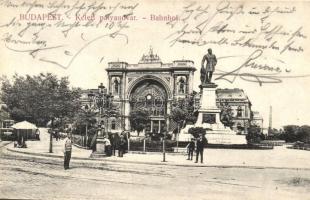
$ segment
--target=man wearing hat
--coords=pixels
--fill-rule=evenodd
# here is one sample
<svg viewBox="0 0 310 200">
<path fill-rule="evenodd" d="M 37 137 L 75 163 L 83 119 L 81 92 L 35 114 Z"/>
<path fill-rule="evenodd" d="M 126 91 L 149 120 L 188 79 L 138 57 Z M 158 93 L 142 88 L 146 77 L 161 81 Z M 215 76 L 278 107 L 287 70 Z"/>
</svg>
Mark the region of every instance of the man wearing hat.
<svg viewBox="0 0 310 200">
<path fill-rule="evenodd" d="M 196 141 L 196 159 L 195 163 L 199 162 L 198 161 L 199 153 L 200 155 L 200 160 L 202 164 L 203 162 L 203 157 L 204 147 L 207 142 L 207 141 L 205 137 L 201 132 L 199 135 L 199 136 Z"/>
</svg>

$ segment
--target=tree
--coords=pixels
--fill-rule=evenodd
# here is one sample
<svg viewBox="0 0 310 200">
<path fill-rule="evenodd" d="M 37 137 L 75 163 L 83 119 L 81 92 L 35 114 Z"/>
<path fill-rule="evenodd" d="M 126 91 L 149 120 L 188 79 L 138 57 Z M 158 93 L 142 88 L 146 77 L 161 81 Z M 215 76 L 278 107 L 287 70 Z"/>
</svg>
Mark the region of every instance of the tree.
<svg viewBox="0 0 310 200">
<path fill-rule="evenodd" d="M 301 141 L 305 143 L 310 143 L 310 126 L 306 125 L 302 125 L 304 126 L 299 127 L 297 131 L 298 140 Z"/>
<path fill-rule="evenodd" d="M 103 117 L 104 117 L 106 122 L 105 121 L 106 127 L 106 131 L 109 132 L 108 127 L 109 129 L 108 123 L 108 119 L 112 118 L 110 117 L 115 117 L 115 118 L 120 116 L 120 110 L 118 106 L 116 105 L 118 104 L 113 103 L 113 99 L 111 97 L 107 102 L 106 100 L 106 105 L 105 103 L 103 110 L 102 108 L 102 113 L 101 113 Z"/>
<path fill-rule="evenodd" d="M 210 130 L 212 129 L 208 129 L 201 127 L 193 127 L 188 130 L 188 131 L 194 138 L 198 138 L 199 136 L 199 134 L 203 134 L 203 137 L 206 133 L 206 130 Z"/>
<path fill-rule="evenodd" d="M 233 124 L 234 126 L 233 117 L 233 113 L 231 107 L 226 103 L 227 104 L 220 105 L 221 112 L 220 113 L 220 119 L 221 121 L 224 125 L 225 126 L 232 128 Z"/>
<path fill-rule="evenodd" d="M 3 78 L 1 89 L 2 93 L 1 97 L 3 102 L 7 105 L 9 112 L 12 118 L 17 121 L 27 120 L 38 125 L 46 125 L 47 122 L 51 121 L 52 128 L 56 119 L 60 119 L 61 120 L 66 117 L 72 117 L 75 111 L 80 108 L 79 100 L 80 94 L 80 90 L 76 89 L 69 89 L 69 82 L 67 77 L 58 78 L 57 76 L 50 73 L 42 74 L 34 76 L 20 76 L 16 74 L 13 77 L 13 84 L 7 78 Z M 52 134 L 50 137 L 50 152 L 52 152 Z"/>
<path fill-rule="evenodd" d="M 97 123 L 96 117 L 96 113 L 91 111 L 92 110 L 84 110 L 80 109 L 76 114 L 74 118 L 75 120 L 75 125 L 79 125 L 91 127 L 92 126 Z"/>
<path fill-rule="evenodd" d="M 286 125 L 288 126 L 284 126 L 284 133 L 281 134 L 281 139 L 283 139 L 287 142 L 293 142 L 300 141 L 306 143 L 310 143 L 310 126 L 306 125 L 301 126 L 293 125 Z"/>
<path fill-rule="evenodd" d="M 1 105 L 0 108 L 0 122 L 4 120 L 10 119 L 10 116 L 6 106 L 5 105 Z"/>
<path fill-rule="evenodd" d="M 96 118 L 96 113 L 94 112 L 90 109 L 82 110 L 84 109 L 79 109 L 74 118 L 74 127 L 76 131 L 76 133 L 80 133 L 85 130 L 85 134 L 86 138 L 85 140 L 87 145 L 88 138 L 88 134 L 89 130 L 93 128 L 97 121 Z"/>
<path fill-rule="evenodd" d="M 299 126 L 295 125 L 287 125 L 283 127 L 284 131 L 285 132 L 281 135 L 281 139 L 285 140 L 287 142 L 294 142 L 298 141 L 298 137 L 297 133 Z"/>
<path fill-rule="evenodd" d="M 137 131 L 139 136 L 139 134 L 140 132 L 146 128 L 150 120 L 149 112 L 145 109 L 138 109 L 130 112 L 130 121 L 131 127 L 132 129 Z"/>
<path fill-rule="evenodd" d="M 187 94 L 185 98 L 175 99 L 175 100 L 172 104 L 172 106 L 170 118 L 177 123 L 179 128 L 183 128 L 186 124 L 193 124 L 197 121 L 198 113 L 198 108 L 195 103 L 195 97 L 197 94 L 195 91 L 194 92 L 188 95 Z"/>
<path fill-rule="evenodd" d="M 179 128 L 182 128 L 184 123 L 185 123 L 187 116 L 187 115 L 186 111 L 178 107 L 176 107 L 172 109 L 170 117 L 171 117 L 171 119 L 177 123 Z M 178 131 L 179 133 L 179 130 Z"/>
<path fill-rule="evenodd" d="M 250 127 L 248 129 L 248 135 L 247 133 L 246 138 L 249 144 L 250 143 L 259 143 L 263 138 L 264 140 L 264 136 L 262 132 L 261 133 L 261 128 L 259 126 L 255 125 L 250 125 Z"/>
<path fill-rule="evenodd" d="M 170 117 L 173 121 L 177 123 L 178 126 L 177 131 L 177 138 L 176 136 L 177 142 L 177 152 L 178 150 L 178 144 L 179 146 L 178 139 L 178 134 L 180 133 L 180 129 L 190 123 L 193 124 L 197 121 L 198 113 L 198 107 L 195 106 L 195 96 L 198 94 L 194 91 L 193 93 L 188 95 L 184 98 L 175 99 L 174 103 L 173 101 Z"/>
</svg>

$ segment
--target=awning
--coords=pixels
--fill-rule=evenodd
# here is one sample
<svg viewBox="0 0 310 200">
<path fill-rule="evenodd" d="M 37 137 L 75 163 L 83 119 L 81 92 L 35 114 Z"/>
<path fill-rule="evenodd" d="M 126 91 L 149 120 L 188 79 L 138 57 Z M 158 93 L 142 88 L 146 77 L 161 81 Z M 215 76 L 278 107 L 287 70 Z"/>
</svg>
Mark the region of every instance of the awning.
<svg viewBox="0 0 310 200">
<path fill-rule="evenodd" d="M 36 125 L 33 124 L 29 122 L 25 121 L 17 123 L 13 125 L 12 124 L 12 128 L 17 129 L 29 130 L 30 129 L 37 129 Z"/>
</svg>

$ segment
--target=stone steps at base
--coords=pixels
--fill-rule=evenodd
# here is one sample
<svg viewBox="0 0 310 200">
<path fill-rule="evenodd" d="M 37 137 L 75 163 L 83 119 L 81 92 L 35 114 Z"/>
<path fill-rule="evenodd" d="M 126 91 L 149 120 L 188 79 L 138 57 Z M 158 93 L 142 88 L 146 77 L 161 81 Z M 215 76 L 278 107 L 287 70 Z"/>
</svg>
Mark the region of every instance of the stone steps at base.
<svg viewBox="0 0 310 200">
<path fill-rule="evenodd" d="M 174 153 L 177 153 L 175 152 L 180 153 L 187 153 L 187 148 L 183 147 L 179 148 L 181 147 L 178 148 L 174 147 L 173 150 Z"/>
<path fill-rule="evenodd" d="M 215 133 L 209 134 L 211 133 L 207 133 L 206 136 L 207 139 L 209 144 L 247 144 L 246 136 L 244 135 L 229 134 Z M 189 134 L 180 134 L 179 137 L 179 141 L 188 142 L 193 137 Z"/>
<path fill-rule="evenodd" d="M 247 141 L 245 135 L 236 135 L 218 134 L 207 134 L 206 137 L 208 141 L 208 143 L 213 144 L 247 144 Z"/>
<path fill-rule="evenodd" d="M 108 156 L 104 153 L 92 153 L 90 157 L 93 158 L 99 158 L 106 157 Z"/>
</svg>

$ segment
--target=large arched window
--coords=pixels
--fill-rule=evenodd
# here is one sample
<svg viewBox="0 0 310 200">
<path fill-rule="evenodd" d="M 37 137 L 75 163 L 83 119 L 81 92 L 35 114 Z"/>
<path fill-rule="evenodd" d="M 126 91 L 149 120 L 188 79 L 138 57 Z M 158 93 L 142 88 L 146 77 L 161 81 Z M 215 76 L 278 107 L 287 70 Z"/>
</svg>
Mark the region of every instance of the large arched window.
<svg viewBox="0 0 310 200">
<path fill-rule="evenodd" d="M 166 114 L 167 94 L 164 87 L 159 82 L 152 80 L 145 80 L 143 81 L 142 81 L 138 84 L 136 86 L 131 94 L 130 98 L 131 110 L 144 109 L 148 111 L 150 115 L 155 116 L 164 115 L 165 112 Z"/>
</svg>

